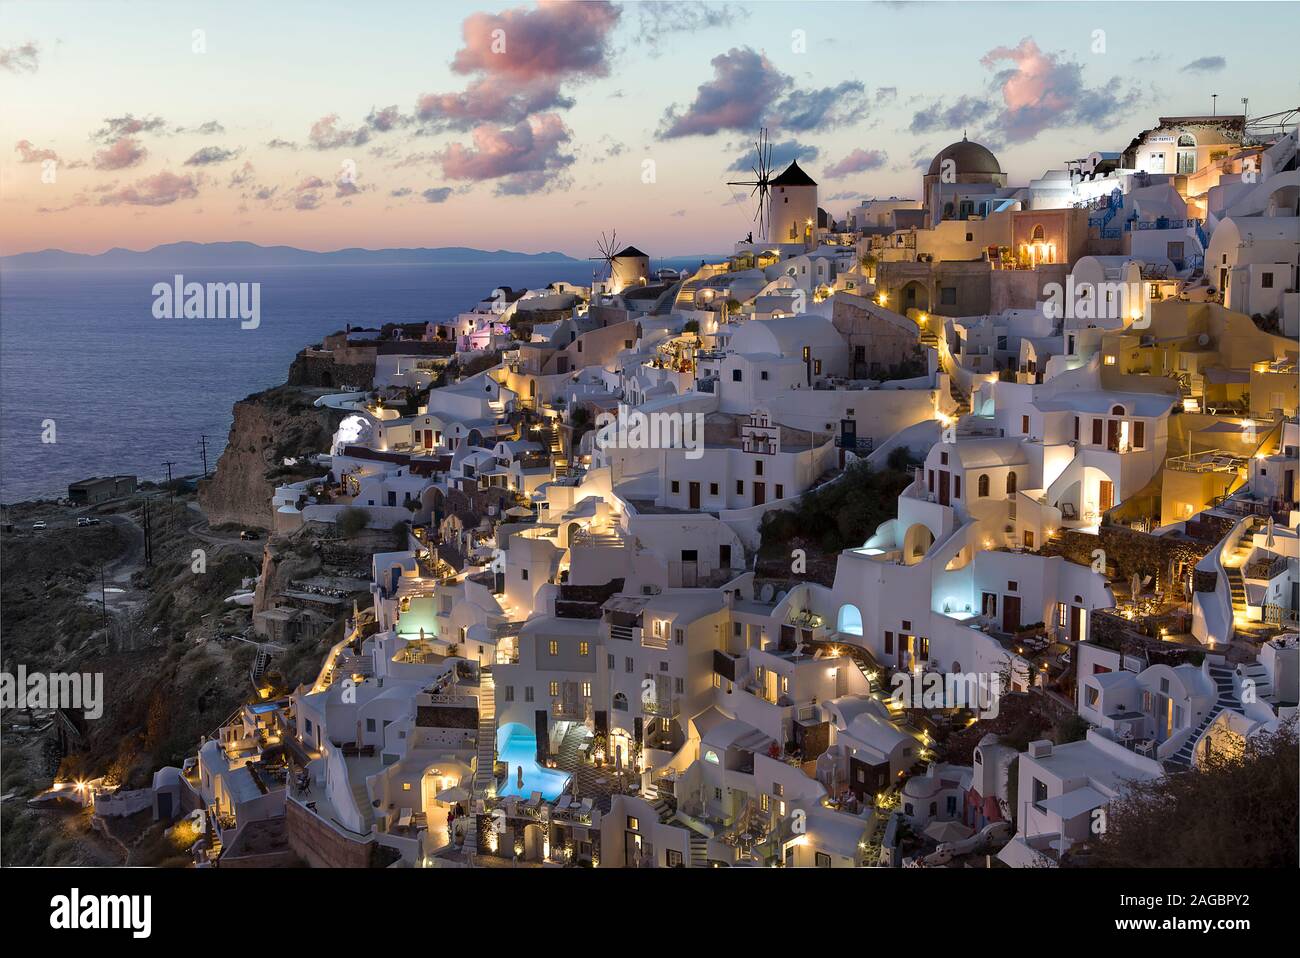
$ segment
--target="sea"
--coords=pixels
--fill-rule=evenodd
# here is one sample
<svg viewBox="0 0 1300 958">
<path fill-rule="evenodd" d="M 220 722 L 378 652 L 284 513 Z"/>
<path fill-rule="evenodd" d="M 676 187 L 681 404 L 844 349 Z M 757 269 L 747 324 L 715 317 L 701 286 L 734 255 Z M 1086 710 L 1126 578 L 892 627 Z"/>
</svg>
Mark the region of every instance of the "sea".
<svg viewBox="0 0 1300 958">
<path fill-rule="evenodd" d="M 153 285 L 173 281 L 174 271 L 157 269 L 3 269 L 0 273 L 0 503 L 64 496 L 69 483 L 98 475 L 135 474 L 141 481 L 166 479 L 168 460 L 174 476 L 193 476 L 213 467 L 225 446 L 235 401 L 284 381 L 297 351 L 348 325 L 365 326 L 447 319 L 468 309 L 499 287 L 538 288 L 556 280 L 589 285 L 594 264 L 584 261 L 491 260 L 446 264 L 183 269 L 185 282 L 260 283 L 260 324 L 245 330 L 238 319 L 155 319 Z M 654 260 L 654 268 L 698 266 L 700 257 Z"/>
</svg>

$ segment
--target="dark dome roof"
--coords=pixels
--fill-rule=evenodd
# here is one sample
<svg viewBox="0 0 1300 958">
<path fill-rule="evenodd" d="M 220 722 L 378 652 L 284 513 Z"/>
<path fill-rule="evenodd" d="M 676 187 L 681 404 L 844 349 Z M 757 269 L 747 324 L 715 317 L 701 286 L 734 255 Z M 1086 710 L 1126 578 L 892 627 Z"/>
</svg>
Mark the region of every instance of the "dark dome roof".
<svg viewBox="0 0 1300 958">
<path fill-rule="evenodd" d="M 997 159 L 993 153 L 981 144 L 964 139 L 951 144 L 936 155 L 930 165 L 927 176 L 940 176 L 942 162 L 946 159 L 953 159 L 956 175 L 969 174 L 1003 174 Z"/>
<path fill-rule="evenodd" d="M 793 161 L 779 176 L 772 180 L 770 185 L 777 186 L 817 186 L 816 182 L 798 165 L 797 161 Z"/>
</svg>

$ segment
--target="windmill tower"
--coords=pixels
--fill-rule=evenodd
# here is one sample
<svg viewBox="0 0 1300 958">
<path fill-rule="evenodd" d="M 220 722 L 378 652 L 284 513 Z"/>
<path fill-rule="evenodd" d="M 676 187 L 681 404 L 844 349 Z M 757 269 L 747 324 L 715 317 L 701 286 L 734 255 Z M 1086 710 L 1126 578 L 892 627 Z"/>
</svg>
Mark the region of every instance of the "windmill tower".
<svg viewBox="0 0 1300 958">
<path fill-rule="evenodd" d="M 603 271 L 604 275 L 599 281 L 593 273 L 593 288 L 598 282 L 603 284 L 605 293 L 617 294 L 628 288 L 647 285 L 649 279 L 650 263 L 648 255 L 633 246 L 620 249 L 617 244 L 617 230 L 607 236 L 603 231 L 597 245 L 599 255 L 589 258 L 595 261 L 602 261 L 606 264 Z"/>
<path fill-rule="evenodd" d="M 758 223 L 758 242 L 763 243 L 767 242 L 767 232 L 769 225 L 769 198 L 772 180 L 771 149 L 766 128 L 760 128 L 758 137 L 755 142 L 755 162 L 750 166 L 754 176 L 752 180 L 738 181 L 728 181 L 728 186 L 747 186 L 752 188 L 750 198 L 757 199 L 756 210 L 752 219 Z"/>
</svg>

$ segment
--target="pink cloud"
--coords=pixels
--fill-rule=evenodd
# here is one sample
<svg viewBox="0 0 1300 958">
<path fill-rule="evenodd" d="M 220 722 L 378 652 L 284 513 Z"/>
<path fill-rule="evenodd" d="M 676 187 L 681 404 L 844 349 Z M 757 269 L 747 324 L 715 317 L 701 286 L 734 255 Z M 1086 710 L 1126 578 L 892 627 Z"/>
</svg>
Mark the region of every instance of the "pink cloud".
<svg viewBox="0 0 1300 958">
<path fill-rule="evenodd" d="M 853 150 L 841 160 L 827 167 L 824 175 L 829 178 L 836 178 L 880 168 L 887 164 L 888 158 L 884 152 L 877 150 L 866 150 L 859 148 Z"/>
<path fill-rule="evenodd" d="M 136 166 L 143 162 L 148 155 L 148 151 L 132 136 L 122 136 L 106 148 L 95 153 L 93 162 L 95 167 L 102 170 L 117 170 Z"/>
<path fill-rule="evenodd" d="M 309 130 L 309 139 L 313 147 L 320 150 L 333 149 L 351 145 L 362 145 L 370 139 L 368 129 L 345 129 L 338 126 L 339 118 L 337 114 L 330 114 L 316 121 Z"/>
<path fill-rule="evenodd" d="M 561 94 L 558 82 L 550 77 L 521 82 L 509 76 L 487 75 L 473 81 L 464 92 L 422 95 L 417 101 L 416 116 L 423 122 L 442 122 L 453 128 L 465 129 L 484 122 L 518 123 L 530 114 L 545 110 L 572 107 L 573 101 Z"/>
<path fill-rule="evenodd" d="M 606 39 L 619 19 L 621 9 L 606 1 L 574 3 L 544 0 L 534 9 L 511 9 L 498 14 L 475 13 L 466 18 L 462 26 L 464 45 L 455 56 L 452 66 L 455 71 L 464 74 L 479 72 L 508 75 L 518 80 L 528 81 L 542 77 L 556 78 L 569 75 L 605 76 L 608 72 Z"/>
<path fill-rule="evenodd" d="M 1054 82 L 1058 64 L 1056 59 L 1044 53 L 1032 38 L 1026 37 L 1015 47 L 999 47 L 987 52 L 980 62 L 985 68 L 994 69 L 1001 61 L 1010 61 L 1015 67 L 998 76 L 1007 109 L 1017 110 L 1029 107 L 1063 110 L 1069 106 L 1068 100 L 1055 86 Z"/>
<path fill-rule="evenodd" d="M 48 160 L 57 160 L 58 156 L 56 152 L 50 149 L 38 149 L 29 141 L 24 139 L 15 143 L 15 151 L 20 154 L 19 162 L 25 164 L 42 162 Z"/>
<path fill-rule="evenodd" d="M 499 185 L 498 192 L 509 194 L 534 192 L 549 185 L 560 170 L 574 162 L 573 157 L 559 151 L 571 138 L 572 134 L 556 114 L 540 114 L 509 128 L 501 128 L 485 125 L 474 128 L 472 148 L 460 143 L 453 143 L 438 156 L 445 176 L 450 179 L 479 181 L 504 178 L 509 180 Z"/>
<path fill-rule="evenodd" d="M 108 193 L 100 198 L 101 205 L 164 206 L 183 199 L 190 199 L 198 196 L 198 180 L 193 176 L 179 176 L 166 170 L 155 175 L 138 180 L 133 184 L 120 190 Z"/>
</svg>

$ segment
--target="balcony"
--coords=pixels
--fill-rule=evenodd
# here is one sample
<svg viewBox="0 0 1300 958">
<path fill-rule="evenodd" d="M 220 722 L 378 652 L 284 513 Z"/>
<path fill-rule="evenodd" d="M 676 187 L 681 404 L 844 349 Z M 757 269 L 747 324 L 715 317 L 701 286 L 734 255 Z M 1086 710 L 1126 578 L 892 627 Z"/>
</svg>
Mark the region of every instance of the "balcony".
<svg viewBox="0 0 1300 958">
<path fill-rule="evenodd" d="M 1247 459 L 1221 449 L 1203 451 L 1169 458 L 1166 461 L 1166 468 L 1184 472 L 1201 473 L 1214 472 L 1237 473 L 1245 466 Z"/>
</svg>

